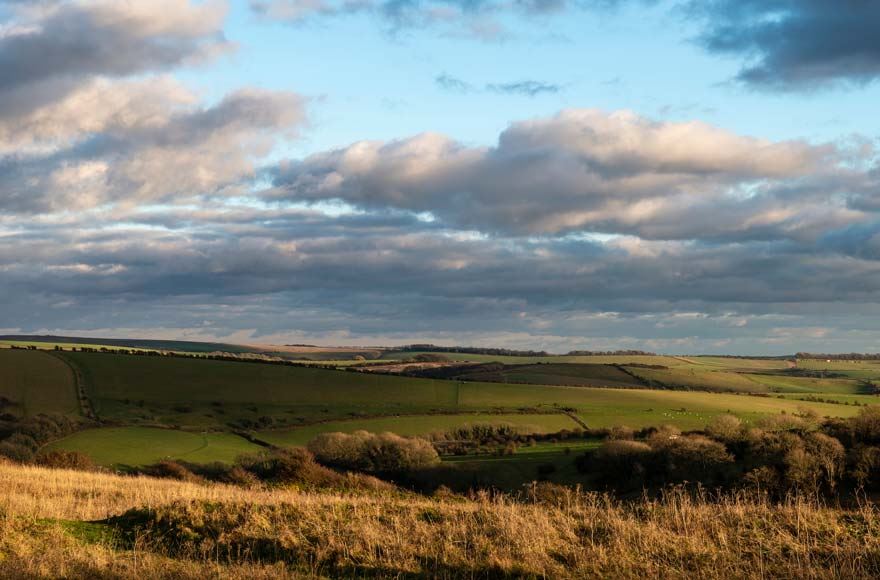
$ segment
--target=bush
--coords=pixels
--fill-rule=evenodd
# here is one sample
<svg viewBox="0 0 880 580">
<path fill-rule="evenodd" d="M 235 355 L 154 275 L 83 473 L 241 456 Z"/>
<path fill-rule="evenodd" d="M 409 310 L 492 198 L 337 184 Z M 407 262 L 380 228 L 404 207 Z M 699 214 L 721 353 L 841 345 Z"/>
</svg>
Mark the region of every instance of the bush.
<svg viewBox="0 0 880 580">
<path fill-rule="evenodd" d="M 402 437 L 392 433 L 375 434 L 364 431 L 358 431 L 351 434 L 339 433 L 322 433 L 308 443 L 308 448 L 319 462 L 328 465 L 361 471 L 376 473 L 385 473 L 402 472 L 430 467 L 439 463 L 439 457 L 433 446 L 424 439 Z"/>
<path fill-rule="evenodd" d="M 700 435 L 690 435 L 661 440 L 657 440 L 652 446 L 657 457 L 655 461 L 657 468 L 656 474 L 662 483 L 687 481 L 711 484 L 721 482 L 724 470 L 734 459 L 723 444 Z"/>
<path fill-rule="evenodd" d="M 623 484 L 624 486 L 643 482 L 652 460 L 652 448 L 646 443 L 628 440 L 611 440 L 604 443 L 592 456 L 592 460 L 585 468 L 597 473 L 600 479 L 608 483 Z"/>
<path fill-rule="evenodd" d="M 632 440 L 635 433 L 633 429 L 627 426 L 620 425 L 622 426 L 615 426 L 611 428 L 607 438 L 617 440 Z"/>
<path fill-rule="evenodd" d="M 247 485 L 253 484 L 253 478 L 277 485 L 298 485 L 308 487 L 334 487 L 338 488 L 367 490 L 394 489 L 391 485 L 375 478 L 358 474 L 343 474 L 317 463 L 311 452 L 301 448 L 288 448 L 284 449 L 276 449 L 244 456 L 238 459 L 237 468 L 252 476 L 249 477 L 234 468 L 228 472 L 227 477 L 237 479 Z"/>
<path fill-rule="evenodd" d="M 84 471 L 93 471 L 98 468 L 91 457 L 84 453 L 76 451 L 70 451 L 56 450 L 41 453 L 37 457 L 36 462 L 40 465 L 47 467 L 61 469 L 70 469 Z"/>
<path fill-rule="evenodd" d="M 2 441 L 0 444 L 0 456 L 15 462 L 24 463 L 32 462 L 34 454 L 33 450 L 26 446 L 19 445 L 6 441 Z"/>
<path fill-rule="evenodd" d="M 170 460 L 164 460 L 155 464 L 141 468 L 140 472 L 149 476 L 179 480 L 179 481 L 196 482 L 203 481 L 203 478 L 195 474 L 188 468 L 179 462 Z"/>
<path fill-rule="evenodd" d="M 706 433 L 713 438 L 721 441 L 728 442 L 734 441 L 740 438 L 743 434 L 742 422 L 738 417 L 728 414 L 724 414 L 715 417 L 706 427 Z"/>
</svg>

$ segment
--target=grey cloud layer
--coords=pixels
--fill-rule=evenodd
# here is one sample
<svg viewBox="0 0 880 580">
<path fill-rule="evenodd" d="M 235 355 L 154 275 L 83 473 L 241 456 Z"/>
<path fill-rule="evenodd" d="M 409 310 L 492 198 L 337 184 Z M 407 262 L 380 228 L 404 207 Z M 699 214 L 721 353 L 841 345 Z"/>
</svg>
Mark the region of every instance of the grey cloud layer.
<svg viewBox="0 0 880 580">
<path fill-rule="evenodd" d="M 880 77 L 880 3 L 862 0 L 714 0 L 707 2 L 701 0 L 689 3 L 689 11 L 704 20 L 705 28 L 701 42 L 712 52 L 740 55 L 749 60 L 738 76 L 743 81 L 752 85 L 770 88 L 807 88 L 839 82 L 866 83 Z"/>
</svg>

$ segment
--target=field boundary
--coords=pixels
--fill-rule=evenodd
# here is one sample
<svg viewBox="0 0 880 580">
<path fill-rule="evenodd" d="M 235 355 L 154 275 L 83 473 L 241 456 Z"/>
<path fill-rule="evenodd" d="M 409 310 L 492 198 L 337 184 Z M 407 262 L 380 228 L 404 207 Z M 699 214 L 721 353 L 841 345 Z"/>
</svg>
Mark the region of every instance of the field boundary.
<svg viewBox="0 0 880 580">
<path fill-rule="evenodd" d="M 90 420 L 98 421 L 98 417 L 95 411 L 90 398 L 89 398 L 85 388 L 85 380 L 81 370 L 74 362 L 60 354 L 56 354 L 56 351 L 48 351 L 47 349 L 46 353 L 62 361 L 70 370 L 74 379 L 74 386 L 77 400 L 79 403 L 81 415 Z"/>
</svg>

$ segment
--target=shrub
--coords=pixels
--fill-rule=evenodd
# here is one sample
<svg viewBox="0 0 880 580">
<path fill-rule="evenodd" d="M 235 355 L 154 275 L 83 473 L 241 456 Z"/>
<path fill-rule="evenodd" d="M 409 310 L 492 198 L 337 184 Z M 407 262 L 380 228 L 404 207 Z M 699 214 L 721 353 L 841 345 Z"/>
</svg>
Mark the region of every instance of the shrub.
<svg viewBox="0 0 880 580">
<path fill-rule="evenodd" d="M 615 426 L 611 428 L 607 438 L 617 440 L 632 440 L 634 437 L 634 430 L 627 426 L 619 425 L 621 426 Z"/>
<path fill-rule="evenodd" d="M 700 435 L 690 435 L 656 441 L 652 446 L 657 456 L 657 475 L 662 483 L 686 481 L 708 483 L 715 483 L 721 480 L 724 468 L 733 462 L 733 458 L 728 452 L 723 444 Z"/>
<path fill-rule="evenodd" d="M 70 469 L 84 471 L 93 471 L 98 468 L 90 456 L 84 453 L 76 451 L 55 450 L 41 453 L 37 456 L 36 461 L 39 464 L 46 467 L 62 469 Z"/>
<path fill-rule="evenodd" d="M 308 443 L 308 448 L 318 461 L 327 465 L 368 472 L 383 473 L 399 472 L 422 469 L 439 463 L 439 457 L 433 446 L 424 439 L 402 437 L 392 433 L 375 434 L 364 431 L 358 431 L 350 434 L 336 432 L 321 434 Z"/>
<path fill-rule="evenodd" d="M 7 441 L 2 441 L 0 444 L 0 456 L 13 461 L 23 463 L 31 462 L 34 457 L 34 451 L 28 447 L 11 443 Z"/>
<path fill-rule="evenodd" d="M 611 440 L 604 443 L 592 456 L 592 460 L 587 466 L 589 470 L 597 473 L 601 480 L 610 483 L 630 484 L 641 483 L 649 469 L 653 454 L 650 446 L 642 442 L 626 440 Z"/>
<path fill-rule="evenodd" d="M 738 417 L 727 414 L 723 414 L 715 417 L 706 427 L 706 433 L 715 439 L 726 442 L 734 441 L 740 438 L 743 433 L 742 421 Z"/>
<path fill-rule="evenodd" d="M 190 482 L 196 482 L 203 481 L 203 478 L 195 474 L 188 468 L 179 462 L 171 460 L 164 460 L 152 465 L 141 468 L 140 472 L 154 477 L 158 477 Z"/>
</svg>

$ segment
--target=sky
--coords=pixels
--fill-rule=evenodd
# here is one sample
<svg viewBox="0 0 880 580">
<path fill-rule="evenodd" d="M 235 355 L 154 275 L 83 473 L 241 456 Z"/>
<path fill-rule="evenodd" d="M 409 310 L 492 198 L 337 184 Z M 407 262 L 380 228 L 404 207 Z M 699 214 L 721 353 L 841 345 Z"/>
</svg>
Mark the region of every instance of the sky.
<svg viewBox="0 0 880 580">
<path fill-rule="evenodd" d="M 850 0 L 0 0 L 0 334 L 43 334 L 337 345 L 458 344 L 553 351 L 637 349 L 668 353 L 780 354 L 880 350 L 880 2 Z"/>
</svg>

